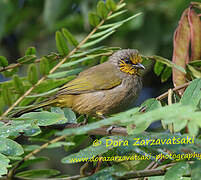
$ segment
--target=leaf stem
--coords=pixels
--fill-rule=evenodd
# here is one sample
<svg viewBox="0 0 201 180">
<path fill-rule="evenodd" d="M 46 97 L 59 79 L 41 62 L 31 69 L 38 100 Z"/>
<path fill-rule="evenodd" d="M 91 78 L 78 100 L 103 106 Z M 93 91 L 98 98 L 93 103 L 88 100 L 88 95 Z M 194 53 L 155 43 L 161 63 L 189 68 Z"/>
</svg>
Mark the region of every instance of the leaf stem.
<svg viewBox="0 0 201 180">
<path fill-rule="evenodd" d="M 12 64 L 6 67 L 0 68 L 0 72 L 3 72 L 10 69 L 15 69 L 13 68 L 19 67 L 23 65 L 23 63 L 14 63 L 16 64 Z M 35 63 L 39 63 L 42 59 L 42 58 L 38 59 L 37 59 L 33 62 Z M 57 60 L 59 58 L 57 55 L 54 60 Z"/>
</svg>

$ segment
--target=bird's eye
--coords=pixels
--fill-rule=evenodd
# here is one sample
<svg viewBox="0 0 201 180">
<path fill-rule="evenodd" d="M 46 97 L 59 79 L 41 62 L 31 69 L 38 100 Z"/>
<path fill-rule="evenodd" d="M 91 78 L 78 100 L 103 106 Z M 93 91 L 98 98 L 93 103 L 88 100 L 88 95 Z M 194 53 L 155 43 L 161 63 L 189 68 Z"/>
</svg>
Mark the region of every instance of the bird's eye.
<svg viewBox="0 0 201 180">
<path fill-rule="evenodd" d="M 125 63 L 130 63 L 130 59 L 129 58 L 125 58 L 124 62 L 125 60 Z"/>
</svg>

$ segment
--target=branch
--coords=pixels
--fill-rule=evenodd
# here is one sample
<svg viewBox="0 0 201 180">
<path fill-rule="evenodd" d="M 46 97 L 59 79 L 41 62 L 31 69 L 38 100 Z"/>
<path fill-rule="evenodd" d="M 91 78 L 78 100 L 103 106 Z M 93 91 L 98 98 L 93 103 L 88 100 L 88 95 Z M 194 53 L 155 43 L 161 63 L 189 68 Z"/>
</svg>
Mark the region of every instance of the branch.
<svg viewBox="0 0 201 180">
<path fill-rule="evenodd" d="M 76 47 L 62 60 L 54 67 L 50 70 L 49 74 L 51 74 L 57 70 L 62 64 L 66 62 L 67 59 L 71 56 L 86 42 L 98 29 L 105 21 L 107 18 L 105 19 L 104 19 L 89 33 L 87 37 L 86 37 L 79 43 L 77 47 Z M 13 105 L 4 112 L 0 118 L 1 121 L 15 106 L 16 106 L 28 95 L 31 93 L 34 88 L 40 84 L 45 80 L 47 76 L 43 76 L 38 82 L 29 89 L 18 99 L 17 100 Z M 118 4 L 118 5 L 122 3 L 125 0 L 120 0 Z M 107 16 L 108 17 L 112 14 L 112 11 L 110 11 Z"/>
<path fill-rule="evenodd" d="M 145 177 L 158 176 L 164 175 L 167 171 L 167 168 L 171 167 L 177 163 L 169 163 L 171 164 L 167 164 L 163 166 L 162 165 L 160 169 L 158 169 L 142 170 L 129 172 L 122 176 L 120 177 L 119 175 L 118 179 L 124 179 L 139 178 Z M 187 175 L 183 175 L 183 177 L 190 177 L 190 174 L 185 174 Z M 191 164 L 192 163 L 191 161 L 187 162 Z"/>
<path fill-rule="evenodd" d="M 189 82 L 179 86 L 177 86 L 171 90 L 176 91 L 177 91 L 181 89 L 186 88 L 189 84 L 190 86 L 191 81 Z M 157 100 L 161 100 L 167 97 L 168 95 L 168 91 L 164 93 L 157 97 L 156 98 Z"/>
<path fill-rule="evenodd" d="M 12 64 L 6 67 L 0 68 L 0 72 L 3 72 L 10 69 L 15 69 L 13 68 L 19 67 L 25 64 L 23 63 L 14 63 L 16 64 Z M 41 61 L 41 57 L 40 59 L 37 59 L 33 62 L 35 63 L 39 63 Z M 55 59 L 52 60 L 56 60 L 60 57 L 56 56 Z"/>
<path fill-rule="evenodd" d="M 92 130 L 87 133 L 90 135 L 119 135 L 126 136 L 128 135 L 127 130 L 126 128 L 122 127 L 113 127 L 108 133 L 108 128 L 111 126 L 105 126 L 103 127 L 102 127 Z M 60 129 L 75 128 L 80 127 L 80 124 L 70 123 L 69 123 L 64 127 L 59 127 L 55 125 L 49 126 L 54 129 L 58 129 L 62 130 Z"/>
<path fill-rule="evenodd" d="M 130 172 L 126 173 L 123 177 L 119 177 L 119 179 L 125 179 L 136 178 L 145 177 L 156 176 L 160 176 L 165 174 L 167 170 L 165 169 L 152 169 L 150 170 L 143 170 Z"/>
</svg>

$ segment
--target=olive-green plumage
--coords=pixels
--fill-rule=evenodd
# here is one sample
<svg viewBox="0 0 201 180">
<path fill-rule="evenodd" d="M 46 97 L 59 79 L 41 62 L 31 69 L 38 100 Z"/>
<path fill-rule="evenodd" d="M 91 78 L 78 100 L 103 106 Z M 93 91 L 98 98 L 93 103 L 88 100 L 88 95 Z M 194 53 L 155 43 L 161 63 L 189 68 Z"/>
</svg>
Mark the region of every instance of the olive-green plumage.
<svg viewBox="0 0 201 180">
<path fill-rule="evenodd" d="M 136 98 L 138 94 L 142 87 L 141 77 L 139 75 L 139 69 L 144 69 L 144 67 L 140 64 L 141 60 L 137 50 L 125 49 L 127 50 L 120 50 L 116 52 L 111 56 L 110 56 L 108 61 L 90 68 L 82 72 L 73 80 L 61 87 L 57 94 L 43 102 L 30 108 L 25 109 L 16 113 L 14 116 L 19 116 L 24 113 L 31 111 L 35 109 L 50 105 L 52 106 L 67 107 L 72 108 L 72 110 L 80 114 L 95 115 L 97 114 L 102 115 L 106 115 L 116 113 L 125 110 Z"/>
</svg>

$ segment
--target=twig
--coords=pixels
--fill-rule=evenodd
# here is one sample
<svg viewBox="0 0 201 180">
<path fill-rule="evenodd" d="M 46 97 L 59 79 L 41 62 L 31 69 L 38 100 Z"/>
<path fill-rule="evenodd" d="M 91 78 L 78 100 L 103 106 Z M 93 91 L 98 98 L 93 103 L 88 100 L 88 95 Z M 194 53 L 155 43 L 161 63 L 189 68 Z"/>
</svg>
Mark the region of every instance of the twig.
<svg viewBox="0 0 201 180">
<path fill-rule="evenodd" d="M 191 82 L 192 81 L 189 82 L 184 84 L 176 87 L 171 90 L 173 91 L 177 91 L 181 89 L 186 88 Z M 164 93 L 157 97 L 156 98 L 157 100 L 161 100 L 167 97 L 168 95 L 168 91 Z"/>
<path fill-rule="evenodd" d="M 126 128 L 120 127 L 113 127 L 113 128 L 109 133 L 109 135 L 119 135 L 126 136 L 128 135 L 127 130 Z M 88 132 L 88 134 L 93 135 L 108 135 L 108 127 L 100 127 L 102 128 L 98 128 L 94 130 Z"/>
<path fill-rule="evenodd" d="M 168 105 L 171 105 L 172 103 L 172 99 L 173 91 L 174 90 L 170 89 L 168 91 Z"/>
<path fill-rule="evenodd" d="M 167 170 L 165 169 L 150 169 L 152 170 L 147 170 L 135 171 L 126 173 L 123 177 L 119 177 L 118 179 L 123 179 L 138 178 L 144 177 L 157 176 L 163 175 L 165 174 Z"/>
<path fill-rule="evenodd" d="M 119 180 L 120 179 L 124 179 L 139 178 L 145 177 L 158 176 L 164 175 L 167 171 L 167 167 L 168 168 L 176 164 L 177 163 L 172 163 L 168 164 L 163 166 L 162 165 L 160 169 L 154 169 L 146 170 L 134 171 L 126 173 L 125 175 L 121 177 L 117 176 Z M 186 175 L 184 176 L 186 177 L 190 177 L 190 174 Z M 189 163 L 191 163 L 190 161 Z"/>
<path fill-rule="evenodd" d="M 11 69 L 24 65 L 24 63 L 14 63 L 16 64 L 12 64 L 6 67 L 1 68 L 0 71 L 1 72 Z M 37 59 L 33 62 L 35 63 L 39 63 L 40 62 L 42 58 L 38 59 Z M 57 55 L 56 58 L 54 60 L 58 59 Z"/>
<path fill-rule="evenodd" d="M 72 55 L 87 41 L 98 29 L 105 21 L 105 19 L 103 19 L 88 35 L 88 36 L 81 41 L 78 45 L 78 46 L 73 49 L 69 54 L 54 67 L 50 70 L 49 74 L 51 74 L 57 70 L 68 58 Z M 32 92 L 33 89 L 46 79 L 46 76 L 43 76 L 39 81 L 24 93 L 13 105 L 4 112 L 0 118 L 1 121 L 15 106 L 16 106 L 28 95 Z M 108 18 L 112 13 L 112 11 L 110 11 L 107 16 Z M 125 0 L 120 0 L 120 3 L 119 1 L 118 5 L 120 4 Z"/>
</svg>

